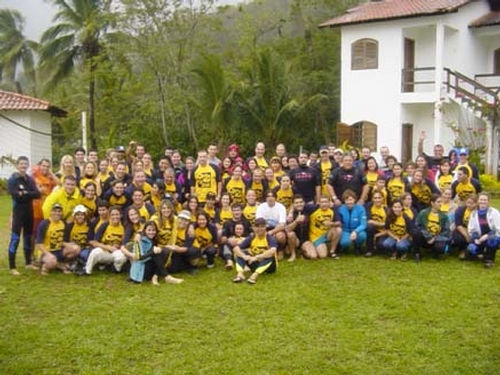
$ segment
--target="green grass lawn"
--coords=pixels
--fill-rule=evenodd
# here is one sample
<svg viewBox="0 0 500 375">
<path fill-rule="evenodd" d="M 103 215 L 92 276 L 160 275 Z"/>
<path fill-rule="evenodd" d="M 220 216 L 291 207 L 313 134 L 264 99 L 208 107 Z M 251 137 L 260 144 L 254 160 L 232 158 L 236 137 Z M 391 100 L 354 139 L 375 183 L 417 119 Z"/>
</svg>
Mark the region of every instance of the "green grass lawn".
<svg viewBox="0 0 500 375">
<path fill-rule="evenodd" d="M 196 276 L 186 275 L 183 285 L 154 287 L 149 284 L 135 285 L 128 283 L 125 276 L 99 272 L 86 279 L 54 272 L 46 278 L 23 268 L 22 249 L 18 250 L 19 277 L 9 276 L 6 255 L 10 202 L 7 197 L 0 197 L 0 327 L 0 374 L 336 374 L 498 374 L 500 367 L 500 264 L 488 270 L 478 263 L 460 262 L 454 257 L 438 261 L 425 258 L 421 263 L 393 261 L 386 259 L 345 256 L 340 260 L 282 262 L 276 274 L 262 276 L 256 286 L 231 283 L 232 274 L 221 269 L 203 270 Z"/>
</svg>

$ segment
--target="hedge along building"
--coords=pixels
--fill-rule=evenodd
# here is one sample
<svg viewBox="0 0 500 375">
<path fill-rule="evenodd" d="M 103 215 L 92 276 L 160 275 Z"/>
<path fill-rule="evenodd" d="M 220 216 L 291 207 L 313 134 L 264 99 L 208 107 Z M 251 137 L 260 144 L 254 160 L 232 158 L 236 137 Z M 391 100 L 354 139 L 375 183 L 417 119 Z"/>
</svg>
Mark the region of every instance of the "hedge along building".
<svg viewBox="0 0 500 375">
<path fill-rule="evenodd" d="M 65 111 L 52 105 L 48 102 L 37 98 L 10 92 L 0 91 L 0 155 L 2 162 L 0 165 L 0 178 L 8 178 L 15 169 L 15 168 L 9 160 L 15 159 L 22 155 L 26 156 L 34 163 L 38 162 L 40 159 L 45 158 L 52 160 L 52 143 L 51 116 L 55 116 L 62 117 L 67 115 Z"/>
<path fill-rule="evenodd" d="M 489 173 L 497 171 L 499 155 L 500 83 L 500 11 L 489 8 L 487 1 L 460 0 L 374 0 L 363 3 L 320 25 L 321 28 L 340 27 L 341 33 L 341 121 L 348 124 L 356 124 L 351 132 L 340 127 L 345 134 L 350 134 L 353 142 L 363 144 L 364 128 L 372 129 L 376 126 L 376 136 L 370 135 L 368 142 L 372 147 L 389 146 L 391 153 L 405 161 L 416 158 L 419 133 L 424 130 L 427 135 L 424 152 L 432 154 L 433 144 L 442 143 L 447 151 L 458 142 L 473 147 L 483 147 L 486 166 Z"/>
</svg>

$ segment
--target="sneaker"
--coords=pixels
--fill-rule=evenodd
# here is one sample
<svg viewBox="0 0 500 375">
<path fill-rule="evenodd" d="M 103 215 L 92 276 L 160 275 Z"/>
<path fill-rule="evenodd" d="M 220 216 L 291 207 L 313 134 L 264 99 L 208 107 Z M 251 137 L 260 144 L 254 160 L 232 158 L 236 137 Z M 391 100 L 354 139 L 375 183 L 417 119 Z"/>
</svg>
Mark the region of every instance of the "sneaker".
<svg viewBox="0 0 500 375">
<path fill-rule="evenodd" d="M 15 269 L 10 269 L 10 274 L 14 276 L 19 276 L 21 275 L 19 271 L 16 270 L 18 269 L 13 268 Z"/>
<path fill-rule="evenodd" d="M 393 252 L 390 258 L 392 260 L 396 260 L 397 258 L 397 253 L 395 252 Z"/>
<path fill-rule="evenodd" d="M 167 284 L 179 284 L 185 281 L 183 280 L 185 279 L 177 278 L 176 278 L 170 275 L 169 275 L 164 278 L 166 279 L 164 279 Z"/>
<path fill-rule="evenodd" d="M 416 254 L 415 255 L 415 260 L 418 264 L 421 260 L 421 255 L 422 254 L 418 253 Z"/>
<path fill-rule="evenodd" d="M 463 260 L 461 261 L 465 260 L 466 256 L 466 254 L 465 250 L 464 250 L 460 251 L 460 252 L 458 256 L 459 260 Z"/>
<path fill-rule="evenodd" d="M 191 275 L 197 275 L 199 272 L 198 268 L 194 267 L 190 268 L 187 271 L 188 274 Z"/>
<path fill-rule="evenodd" d="M 228 270 L 232 270 L 234 265 L 233 261 L 229 259 L 229 261 L 228 259 L 225 265 L 225 269 Z"/>
<path fill-rule="evenodd" d="M 337 260 L 341 258 L 339 256 L 336 252 L 332 252 L 331 254 L 330 252 L 330 257 L 333 259 Z"/>
<path fill-rule="evenodd" d="M 153 275 L 151 281 L 152 285 L 157 286 L 159 286 L 160 285 L 158 281 L 158 277 L 157 275 Z"/>
<path fill-rule="evenodd" d="M 487 268 L 492 268 L 494 266 L 494 262 L 492 261 L 487 261 L 484 263 L 484 267 Z"/>
<path fill-rule="evenodd" d="M 89 276 L 90 274 L 86 272 L 85 268 L 84 268 L 77 270 L 73 273 L 77 276 Z"/>
<path fill-rule="evenodd" d="M 365 253 L 365 257 L 370 257 L 374 254 L 373 253 L 369 251 Z"/>
<path fill-rule="evenodd" d="M 37 270 L 40 268 L 35 265 L 31 263 L 29 265 L 28 263 L 25 267 L 26 269 Z"/>
<path fill-rule="evenodd" d="M 213 263 L 207 263 L 206 267 L 209 269 L 211 269 L 215 267 L 215 264 Z"/>
<path fill-rule="evenodd" d="M 405 254 L 402 254 L 400 260 L 402 261 L 406 261 L 407 259 L 407 253 L 403 253 Z"/>
</svg>

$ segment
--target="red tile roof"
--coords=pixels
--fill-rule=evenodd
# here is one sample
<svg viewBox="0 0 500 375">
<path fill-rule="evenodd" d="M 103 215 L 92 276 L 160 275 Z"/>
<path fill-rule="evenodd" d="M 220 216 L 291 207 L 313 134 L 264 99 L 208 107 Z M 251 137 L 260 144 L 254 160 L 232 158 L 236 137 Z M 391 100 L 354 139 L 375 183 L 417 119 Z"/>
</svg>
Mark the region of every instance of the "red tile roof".
<svg viewBox="0 0 500 375">
<path fill-rule="evenodd" d="M 31 110 L 35 111 L 39 110 L 43 111 L 47 111 L 51 113 L 56 116 L 65 116 L 67 112 L 50 104 L 50 103 L 44 100 L 20 94 L 11 92 L 4 91 L 0 90 L 0 110 Z"/>
<path fill-rule="evenodd" d="M 500 23 L 500 11 L 492 11 L 488 13 L 471 22 L 468 27 L 479 27 L 488 26 L 499 25 Z"/>
<path fill-rule="evenodd" d="M 368 22 L 374 22 L 393 19 L 426 16 L 455 12 L 462 6 L 474 0 L 379 0 L 377 1 L 368 1 L 348 10 L 343 14 L 319 25 L 320 28 L 325 27 L 334 27 L 343 25 L 356 24 Z"/>
</svg>

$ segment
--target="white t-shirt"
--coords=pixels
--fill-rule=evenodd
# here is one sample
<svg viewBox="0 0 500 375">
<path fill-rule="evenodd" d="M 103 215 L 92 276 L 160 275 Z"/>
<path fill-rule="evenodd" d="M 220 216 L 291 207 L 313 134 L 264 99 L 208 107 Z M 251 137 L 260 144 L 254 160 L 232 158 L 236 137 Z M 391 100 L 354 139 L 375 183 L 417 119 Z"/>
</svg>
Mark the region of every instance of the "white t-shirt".
<svg viewBox="0 0 500 375">
<path fill-rule="evenodd" d="M 267 202 L 265 202 L 260 204 L 257 208 L 256 213 L 256 218 L 264 218 L 266 221 L 266 226 L 269 228 L 273 228 L 280 224 L 285 224 L 287 215 L 285 206 L 277 201 L 273 207 L 269 206 Z"/>
</svg>

